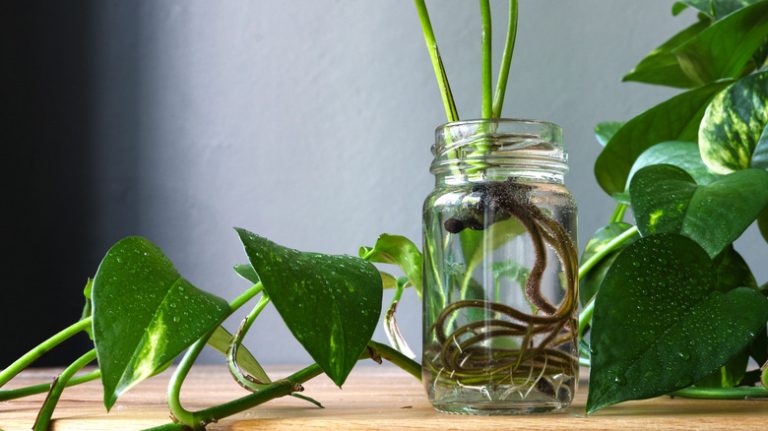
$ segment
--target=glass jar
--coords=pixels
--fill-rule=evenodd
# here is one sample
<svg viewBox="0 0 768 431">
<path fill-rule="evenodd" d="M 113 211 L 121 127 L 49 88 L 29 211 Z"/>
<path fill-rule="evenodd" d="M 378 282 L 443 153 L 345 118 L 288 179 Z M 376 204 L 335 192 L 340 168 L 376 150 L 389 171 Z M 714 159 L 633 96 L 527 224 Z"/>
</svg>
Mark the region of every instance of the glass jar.
<svg viewBox="0 0 768 431">
<path fill-rule="evenodd" d="M 501 119 L 450 123 L 437 129 L 431 171 L 436 177 L 436 188 L 426 199 L 423 212 L 424 254 L 423 348 L 423 379 L 431 402 L 438 411 L 479 415 L 520 414 L 561 410 L 571 404 L 578 379 L 577 312 L 578 261 L 576 247 L 576 204 L 563 182 L 567 167 L 567 155 L 562 143 L 562 129 L 555 124 L 537 121 Z"/>
</svg>

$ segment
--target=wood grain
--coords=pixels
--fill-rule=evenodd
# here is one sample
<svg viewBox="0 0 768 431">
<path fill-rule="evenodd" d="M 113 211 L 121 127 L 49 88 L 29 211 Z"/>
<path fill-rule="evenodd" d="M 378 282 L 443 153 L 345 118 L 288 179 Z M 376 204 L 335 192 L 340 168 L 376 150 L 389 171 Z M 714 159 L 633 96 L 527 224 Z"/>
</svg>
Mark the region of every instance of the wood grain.
<svg viewBox="0 0 768 431">
<path fill-rule="evenodd" d="M 294 398 L 283 398 L 258 407 L 237 416 L 209 426 L 210 430 L 378 430 L 570 430 L 724 430 L 768 430 L 768 400 L 719 401 L 660 398 L 621 404 L 589 417 L 583 415 L 586 391 L 582 387 L 573 407 L 565 413 L 514 417 L 477 417 L 440 414 L 431 409 L 420 384 L 400 370 L 383 366 L 361 366 L 355 369 L 343 389 L 339 389 L 327 378 L 321 376 L 305 385 L 307 394 L 320 400 L 327 408 L 319 409 Z M 66 390 L 55 415 L 54 430 L 139 430 L 169 422 L 165 401 L 167 373 L 143 383 L 121 398 L 108 415 L 102 407 L 100 385 L 96 382 Z M 195 367 L 185 386 L 183 396 L 188 407 L 197 409 L 245 395 L 245 391 L 233 383 L 222 367 Z M 0 428 L 6 431 L 29 429 L 44 398 L 40 395 L 0 404 Z M 8 386 L 15 387 L 49 381 L 57 370 L 35 370 L 24 373 Z M 270 374 L 276 377 L 289 374 L 290 368 L 283 367 L 273 368 Z"/>
</svg>

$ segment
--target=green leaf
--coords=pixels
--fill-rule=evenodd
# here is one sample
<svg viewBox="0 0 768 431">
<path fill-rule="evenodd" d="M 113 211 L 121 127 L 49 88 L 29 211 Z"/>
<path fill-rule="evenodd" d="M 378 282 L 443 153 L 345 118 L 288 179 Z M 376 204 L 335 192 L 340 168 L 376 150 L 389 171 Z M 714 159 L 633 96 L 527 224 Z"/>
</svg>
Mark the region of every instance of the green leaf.
<svg viewBox="0 0 768 431">
<path fill-rule="evenodd" d="M 686 4 L 708 15 L 712 15 L 712 6 L 711 4 L 712 0 L 682 0 L 681 2 Z"/>
<path fill-rule="evenodd" d="M 128 237 L 117 242 L 107 253 L 100 265 L 93 282 L 93 333 L 104 390 L 104 402 L 107 409 L 111 408 L 119 396 L 135 385 L 161 371 L 186 348 L 216 327 L 230 312 L 229 306 L 223 299 L 199 290 L 179 275 L 171 262 L 156 245 L 141 237 Z"/>
<path fill-rule="evenodd" d="M 697 144 L 692 142 L 672 141 L 654 145 L 641 154 L 634 164 L 630 172 L 628 182 L 630 182 L 637 171 L 647 166 L 662 164 L 667 164 L 679 167 L 688 173 L 698 184 L 703 185 L 709 184 L 719 178 L 719 176 L 711 172 L 701 158 L 699 148 Z"/>
<path fill-rule="evenodd" d="M 756 168 L 764 169 L 768 170 L 768 125 L 763 131 L 759 140 L 752 155 L 752 158 L 750 166 Z"/>
<path fill-rule="evenodd" d="M 716 285 L 717 289 L 722 292 L 726 292 L 738 287 L 749 287 L 757 289 L 757 282 L 748 264 L 738 252 L 730 245 L 719 255 L 714 260 L 717 278 Z"/>
<path fill-rule="evenodd" d="M 684 88 L 696 87 L 697 83 L 688 76 L 682 69 L 674 50 L 710 26 L 711 21 L 707 20 L 700 20 L 680 32 L 653 51 L 646 57 L 628 74 L 624 77 L 623 81 L 630 81 Z"/>
<path fill-rule="evenodd" d="M 672 10 L 672 12 L 673 16 L 677 16 L 689 7 L 690 6 L 680 1 L 673 3 Z"/>
<path fill-rule="evenodd" d="M 753 55 L 763 44 L 768 36 L 768 0 L 763 0 L 727 16 L 715 23 L 672 51 L 677 57 L 683 71 L 695 82 L 701 85 L 726 78 L 737 78 L 743 75 L 746 67 L 750 64 Z"/>
<path fill-rule="evenodd" d="M 83 309 L 81 313 L 81 320 L 88 318 L 92 316 L 92 290 L 93 280 L 90 278 L 88 278 L 85 286 L 83 292 L 85 300 Z M 93 332 L 92 327 L 87 328 L 86 332 L 89 338 L 93 341 Z"/>
<path fill-rule="evenodd" d="M 764 239 L 768 242 L 768 206 L 761 213 L 758 217 L 757 223 L 760 231 Z"/>
<path fill-rule="evenodd" d="M 694 384 L 698 387 L 730 388 L 738 386 L 741 382 L 745 375 L 749 359 L 748 349 L 744 349 L 732 358 L 724 365 Z"/>
<path fill-rule="evenodd" d="M 407 238 L 395 235 L 381 234 L 373 248 L 361 247 L 359 251 L 360 258 L 373 262 L 399 265 L 420 297 L 422 293 L 422 276 L 423 258 L 421 253 L 414 243 Z"/>
<path fill-rule="evenodd" d="M 334 256 L 315 253 L 306 253 L 284 247 L 243 229 L 237 230 L 251 264 L 258 274 L 266 291 L 286 324 L 296 338 L 329 377 L 339 386 L 343 384 L 371 337 L 378 321 L 382 305 L 382 279 L 377 269 L 367 261 L 350 256 Z"/>
<path fill-rule="evenodd" d="M 250 282 L 254 284 L 259 284 L 260 280 L 259 276 L 250 264 L 238 264 L 234 266 L 235 272 L 243 279 Z"/>
<path fill-rule="evenodd" d="M 712 262 L 703 249 L 690 239 L 672 234 L 640 239 L 622 252 L 606 276 L 596 301 L 591 338 L 592 342 L 592 364 L 587 409 L 591 413 L 612 404 L 628 400 L 650 398 L 689 386 L 713 372 L 745 348 L 765 324 L 768 314 L 768 300 L 753 288 L 738 288 L 723 294 L 715 286 L 716 276 Z"/>
<path fill-rule="evenodd" d="M 710 0 L 712 4 L 712 9 L 716 18 L 720 19 L 738 10 L 750 5 L 757 3 L 762 0 Z"/>
<path fill-rule="evenodd" d="M 625 242 L 624 246 L 609 254 L 596 266 L 583 277 L 579 283 L 579 295 L 582 305 L 586 305 L 598 291 L 601 284 L 607 272 L 623 248 L 635 241 L 636 237 Z M 609 243 L 628 229 L 633 226 L 623 222 L 615 222 L 607 225 L 599 229 L 588 242 L 582 255 L 581 262 L 584 263 L 596 254 L 602 251 Z"/>
<path fill-rule="evenodd" d="M 702 158 L 709 168 L 716 173 L 728 173 L 750 167 L 754 152 L 758 145 L 768 122 L 768 71 L 743 78 L 715 97 L 705 113 L 699 132 L 699 141 Z"/>
<path fill-rule="evenodd" d="M 242 369 L 259 380 L 265 382 L 272 382 L 264 369 L 250 351 L 243 346 L 237 349 L 237 363 Z M 224 327 L 218 326 L 212 334 L 207 343 L 210 346 L 221 353 L 226 355 L 233 340 L 233 335 L 227 331 Z"/>
<path fill-rule="evenodd" d="M 596 125 L 595 129 L 595 133 L 598 143 L 604 148 L 610 140 L 616 133 L 620 128 L 624 126 L 625 122 L 603 122 Z"/>
<path fill-rule="evenodd" d="M 602 151 L 595 163 L 595 174 L 602 188 L 610 195 L 624 191 L 629 173 L 636 159 L 646 150 L 656 144 L 668 141 L 695 141 L 698 133 L 699 125 L 707 106 L 714 95 L 728 84 L 724 82 L 719 82 L 678 95 L 647 111 L 631 120 L 615 134 Z"/>
<path fill-rule="evenodd" d="M 722 250 L 738 238 L 757 217 L 762 209 L 768 205 L 768 172 L 755 169 L 743 170 L 723 177 L 706 186 L 700 186 L 682 169 L 669 165 L 655 165 L 641 169 L 634 177 L 630 189 L 633 212 L 641 234 L 645 236 L 662 233 L 679 233 L 692 239 L 702 246 L 711 257 L 718 255 Z"/>
</svg>

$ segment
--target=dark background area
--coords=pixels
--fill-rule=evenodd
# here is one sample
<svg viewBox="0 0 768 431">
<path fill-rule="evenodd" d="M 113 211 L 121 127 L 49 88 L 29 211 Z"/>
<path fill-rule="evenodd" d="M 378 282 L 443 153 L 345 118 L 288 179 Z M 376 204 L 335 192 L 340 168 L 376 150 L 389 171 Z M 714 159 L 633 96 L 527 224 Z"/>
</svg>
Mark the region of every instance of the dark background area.
<svg viewBox="0 0 768 431">
<path fill-rule="evenodd" d="M 3 340 L 0 350 L 0 369 L 39 342 L 78 319 L 83 305 L 82 289 L 89 274 L 94 272 L 106 243 L 96 238 L 89 227 L 94 221 L 93 213 L 96 204 L 91 196 L 93 132 L 87 127 L 94 112 L 91 108 L 94 89 L 91 77 L 92 12 L 95 1 L 49 2 L 10 1 L 0 3 L 0 101 L 0 138 L 0 166 L 3 188 L 0 224 L 3 251 L 0 269 L 0 324 Z M 60 365 L 77 357 L 88 349 L 88 339 L 81 334 L 42 358 L 36 365 Z"/>
</svg>

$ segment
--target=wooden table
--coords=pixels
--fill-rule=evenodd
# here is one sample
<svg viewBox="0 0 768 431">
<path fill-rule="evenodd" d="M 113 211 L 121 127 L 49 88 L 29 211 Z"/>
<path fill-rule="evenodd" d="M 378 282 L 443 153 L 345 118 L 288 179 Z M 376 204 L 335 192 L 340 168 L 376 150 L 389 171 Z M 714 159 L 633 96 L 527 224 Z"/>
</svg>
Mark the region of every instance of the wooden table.
<svg viewBox="0 0 768 431">
<path fill-rule="evenodd" d="M 276 400 L 219 423 L 209 425 L 210 430 L 396 430 L 563 430 L 646 430 L 650 429 L 679 430 L 768 430 L 768 400 L 721 401 L 673 399 L 667 397 L 621 404 L 589 417 L 584 416 L 586 390 L 580 390 L 574 405 L 567 413 L 511 417 L 479 417 L 439 414 L 432 410 L 419 383 L 401 371 L 393 368 L 372 365 L 357 367 L 341 391 L 324 376 L 306 383 L 306 394 L 318 398 L 327 408 L 321 409 L 291 397 Z M 168 422 L 168 412 L 165 402 L 167 373 L 143 383 L 121 398 L 108 415 L 101 404 L 101 390 L 98 381 L 66 390 L 55 413 L 54 430 L 139 430 Z M 196 409 L 242 396 L 245 391 L 233 383 L 222 367 L 195 367 L 185 385 L 183 396 L 187 407 Z M 0 404 L 0 429 L 7 431 L 30 428 L 44 397 L 40 395 Z M 55 374 L 55 370 L 35 370 L 22 373 L 9 387 L 46 382 Z M 272 369 L 271 375 L 278 377 L 288 374 L 289 368 L 281 367 Z"/>
</svg>

